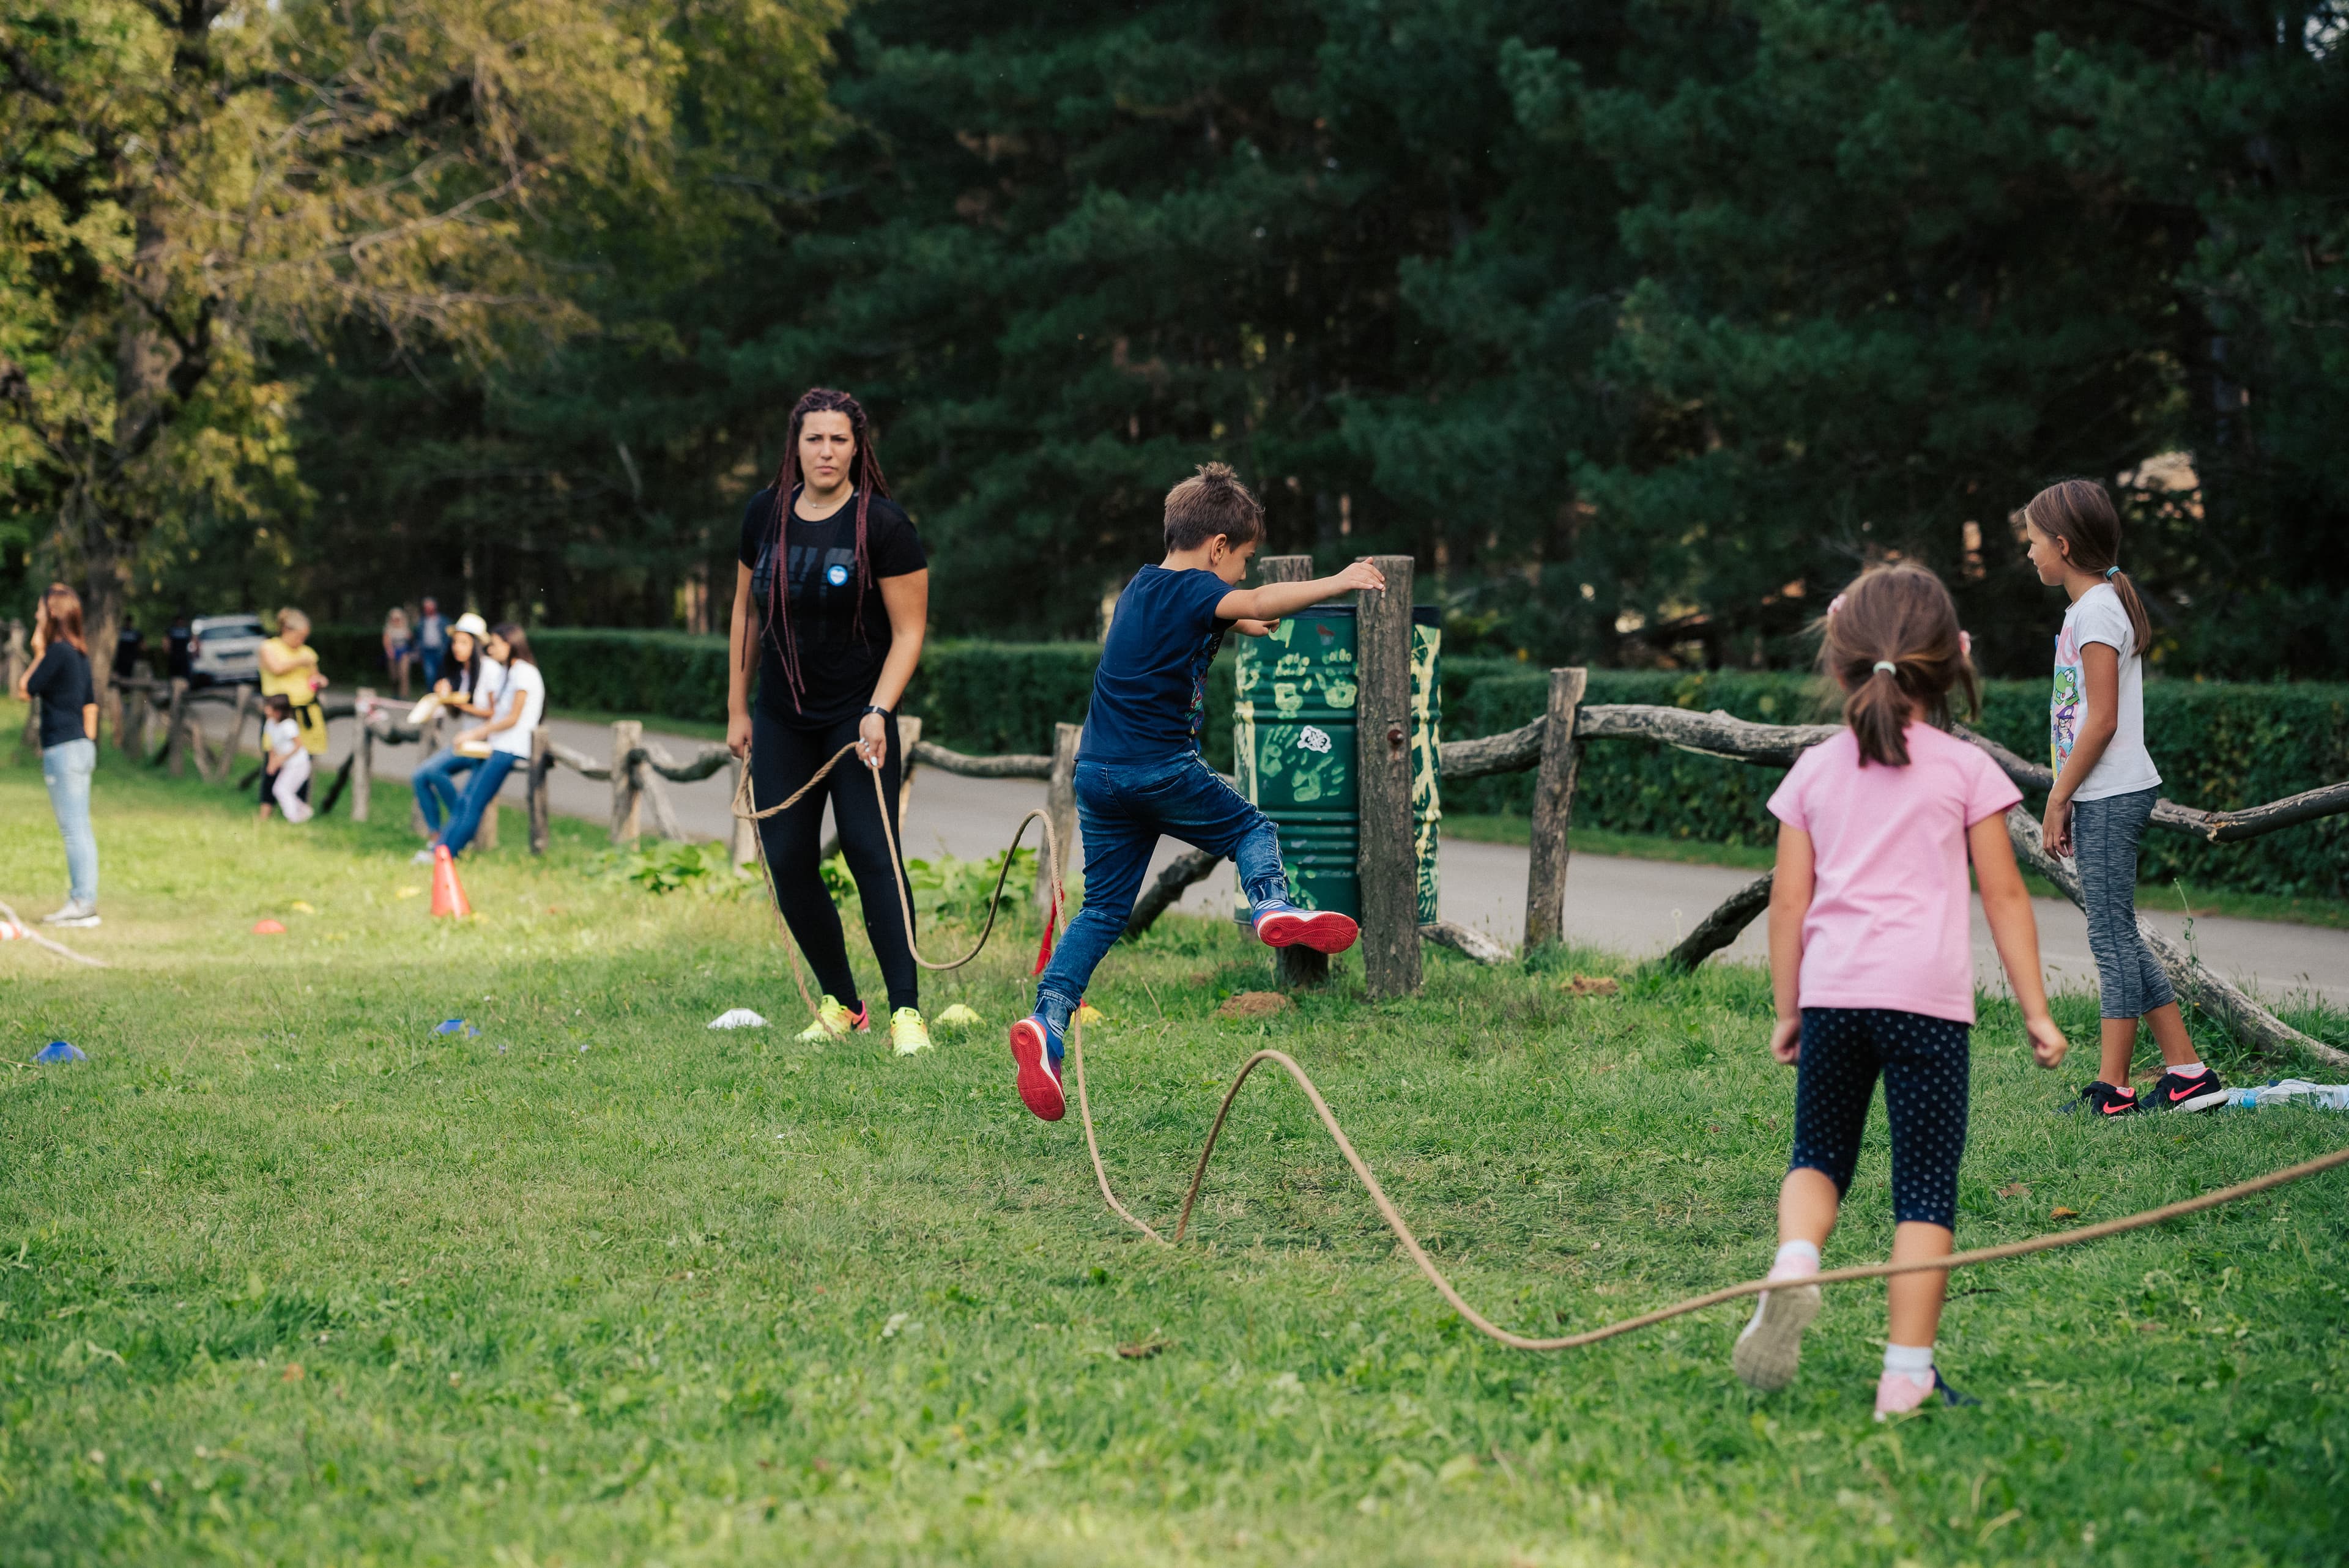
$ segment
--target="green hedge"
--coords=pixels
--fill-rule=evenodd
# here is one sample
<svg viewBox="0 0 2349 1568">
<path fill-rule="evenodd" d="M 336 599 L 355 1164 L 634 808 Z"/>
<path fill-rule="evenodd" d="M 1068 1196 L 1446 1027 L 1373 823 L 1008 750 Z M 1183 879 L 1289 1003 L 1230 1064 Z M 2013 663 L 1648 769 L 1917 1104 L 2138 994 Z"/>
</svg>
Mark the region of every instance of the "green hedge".
<svg viewBox="0 0 2349 1568">
<path fill-rule="evenodd" d="M 2245 686 L 2156 681 L 2146 686 L 2147 738 L 2169 799 L 2208 810 L 2259 804 L 2349 777 L 2349 686 Z M 1575 807 L 1576 821 L 1613 830 L 1736 843 L 1770 843 L 1776 830 L 1764 804 L 1782 770 L 1702 758 L 1651 744 L 1609 741 L 1587 748 Z M 2211 845 L 2163 830 L 2147 832 L 2140 866 L 2147 878 L 2287 895 L 2349 897 L 2349 819 L 2335 818 L 2232 845 Z M 1594 670 L 1588 702 L 1666 704 L 1771 722 L 1817 721 L 1834 717 L 1814 678 L 1785 673 L 1683 675 Z M 1529 673 L 1478 679 L 1447 717 L 1447 738 L 1488 734 L 1528 722 L 1546 707 L 1547 676 Z M 2044 681 L 1990 682 L 1978 727 L 2028 758 L 2045 758 L 2048 686 Z M 1445 809 L 1455 813 L 1528 810 L 1532 775 L 1525 773 L 1469 781 L 1445 789 Z"/>
<path fill-rule="evenodd" d="M 2349 686 L 2210 685 L 2155 680 L 2147 686 L 2147 738 L 2172 799 L 2216 809 L 2259 803 L 2349 777 Z M 906 699 L 932 739 L 976 754 L 1050 751 L 1054 722 L 1082 720 L 1099 648 L 1091 643 L 1015 644 L 933 641 Z M 1614 830 L 1741 844 L 1769 843 L 1776 831 L 1764 806 L 1779 771 L 1707 758 L 1641 743 L 1609 742 L 1588 748 L 1576 809 L 1577 821 Z M 544 629 L 533 636 L 556 707 L 723 720 L 726 673 L 724 639 L 672 632 Z M 2148 876 L 2284 895 L 2349 897 L 2349 819 L 2333 819 L 2229 847 L 2201 844 L 2165 831 L 2148 834 L 2142 863 Z M 1815 678 L 1792 673 L 1682 674 L 1593 670 L 1587 701 L 1678 705 L 1774 723 L 1832 717 Z M 1543 711 L 1547 676 L 1509 659 L 1456 658 L 1444 664 L 1444 735 L 1454 739 L 1515 727 Z M 2045 756 L 2046 683 L 1992 682 L 1979 727 L 2029 758 Z M 338 688 L 383 684 L 378 633 L 347 626 L 320 628 L 314 638 Z M 1465 782 L 1445 791 L 1453 812 L 1525 812 L 1533 776 L 1523 773 Z M 1231 767 L 1232 655 L 1228 649 L 1211 670 L 1206 756 L 1219 769 Z"/>
</svg>

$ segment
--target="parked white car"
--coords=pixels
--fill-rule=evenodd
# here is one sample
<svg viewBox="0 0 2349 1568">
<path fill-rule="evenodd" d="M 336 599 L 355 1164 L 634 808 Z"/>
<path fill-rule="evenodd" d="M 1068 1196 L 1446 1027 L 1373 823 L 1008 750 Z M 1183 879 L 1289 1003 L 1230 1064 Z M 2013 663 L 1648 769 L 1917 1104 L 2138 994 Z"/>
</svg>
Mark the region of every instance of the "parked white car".
<svg viewBox="0 0 2349 1568">
<path fill-rule="evenodd" d="M 198 617 L 191 623 L 190 659 L 191 686 L 258 682 L 258 649 L 266 637 L 258 615 L 250 614 Z"/>
</svg>

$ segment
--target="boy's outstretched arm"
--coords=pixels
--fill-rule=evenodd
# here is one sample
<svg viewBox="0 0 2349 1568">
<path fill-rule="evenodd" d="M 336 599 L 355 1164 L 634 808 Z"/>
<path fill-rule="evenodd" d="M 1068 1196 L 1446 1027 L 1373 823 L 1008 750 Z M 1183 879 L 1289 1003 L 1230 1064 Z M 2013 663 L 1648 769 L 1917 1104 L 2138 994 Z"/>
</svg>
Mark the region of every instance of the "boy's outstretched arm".
<svg viewBox="0 0 2349 1568">
<path fill-rule="evenodd" d="M 1218 600 L 1214 614 L 1220 620 L 1272 622 L 1348 591 L 1383 591 L 1387 585 L 1383 574 L 1367 562 L 1355 562 L 1331 576 L 1302 583 L 1268 583 L 1254 589 L 1234 590 Z"/>
<path fill-rule="evenodd" d="M 2027 891 L 2017 867 L 2003 813 L 1995 813 L 1968 829 L 1968 844 L 1987 923 L 2025 1022 L 2034 1055 L 2041 1067 L 2052 1068 L 2061 1064 L 2069 1044 L 2050 1014 L 2044 985 L 2034 918 Z"/>
</svg>

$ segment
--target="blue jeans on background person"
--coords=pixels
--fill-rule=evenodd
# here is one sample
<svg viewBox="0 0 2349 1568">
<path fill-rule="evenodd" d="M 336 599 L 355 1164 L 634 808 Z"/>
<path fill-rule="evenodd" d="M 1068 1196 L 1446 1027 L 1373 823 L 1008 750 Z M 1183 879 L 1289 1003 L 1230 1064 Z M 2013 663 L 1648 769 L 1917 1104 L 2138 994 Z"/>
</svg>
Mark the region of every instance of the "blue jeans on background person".
<svg viewBox="0 0 2349 1568">
<path fill-rule="evenodd" d="M 95 741 L 84 738 L 47 748 L 42 750 L 42 773 L 64 841 L 69 879 L 69 900 L 76 904 L 96 905 L 99 861 L 90 816 L 90 797 L 97 751 Z"/>
<path fill-rule="evenodd" d="M 462 853 L 471 841 L 509 772 L 522 758 L 509 752 L 494 752 L 487 758 L 479 761 L 463 798 L 440 840 L 453 856 Z"/>
<path fill-rule="evenodd" d="M 424 689 L 429 693 L 440 678 L 446 649 L 446 644 L 440 647 L 419 646 L 417 654 L 420 665 Z"/>
<path fill-rule="evenodd" d="M 446 822 L 456 814 L 462 802 L 464 791 L 456 780 L 459 775 L 480 768 L 480 759 L 462 756 L 452 748 L 444 748 L 418 768 L 411 779 L 411 786 L 429 832 L 438 837 Z"/>
<path fill-rule="evenodd" d="M 1067 929 L 1038 985 L 1037 1005 L 1056 1040 L 1081 1000 L 1095 967 L 1123 933 L 1158 839 L 1166 833 L 1234 862 L 1254 907 L 1288 897 L 1275 824 L 1193 753 L 1178 758 L 1133 764 L 1078 762 L 1073 785 L 1085 854 L 1083 907 Z"/>
</svg>

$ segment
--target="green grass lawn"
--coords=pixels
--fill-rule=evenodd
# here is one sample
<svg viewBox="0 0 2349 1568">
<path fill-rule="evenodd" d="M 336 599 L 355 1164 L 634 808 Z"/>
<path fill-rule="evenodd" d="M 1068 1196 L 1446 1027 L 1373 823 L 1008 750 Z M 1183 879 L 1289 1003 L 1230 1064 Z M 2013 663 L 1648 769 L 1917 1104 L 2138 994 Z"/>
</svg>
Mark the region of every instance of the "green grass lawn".
<svg viewBox="0 0 2349 1568">
<path fill-rule="evenodd" d="M 477 920 L 432 922 L 399 813 L 255 832 L 242 799 L 131 770 L 109 754 L 98 788 L 107 924 L 71 940 L 116 967 L 88 972 L 9 942 L 0 1087 L 0 1563 L 2337 1563 L 2349 1548 L 2349 1182 L 2335 1175 L 2151 1232 L 1960 1275 L 1941 1347 L 1947 1375 L 1984 1402 L 1878 1427 L 1868 1418 L 1883 1326 L 1880 1286 L 1835 1289 L 1792 1390 L 1756 1398 L 1728 1374 L 1734 1307 L 1564 1356 L 1515 1354 L 1465 1331 L 1402 1260 L 1299 1096 L 1259 1075 L 1237 1108 L 1192 1243 L 1168 1252 L 1126 1231 L 1094 1193 L 1077 1123 L 1038 1124 L 1018 1106 L 999 1029 L 1022 1005 L 1032 922 L 925 1000 L 969 1003 L 989 1026 L 909 1061 L 874 1043 L 795 1045 L 792 991 L 761 901 L 643 891 L 598 874 L 593 830 L 564 822 L 543 862 L 509 846 L 464 867 Z M 1423 996 L 1367 1006 L 1350 958 L 1330 992 L 1263 1024 L 1220 1021 L 1216 1003 L 1267 972 L 1228 923 L 1169 920 L 1103 969 L 1091 1074 L 1108 1162 L 1130 1204 L 1170 1218 L 1222 1085 L 1249 1049 L 1277 1044 L 1307 1064 L 1371 1161 L 1473 1301 L 1528 1333 L 1590 1326 L 1764 1268 L 1794 1078 L 1766 1060 L 1767 985 L 1745 968 L 1664 981 L 1579 952 L 1489 972 L 1433 949 Z M 1989 1005 L 1980 1031 L 1960 1243 L 1982 1244 L 2156 1204 L 2339 1146 L 2349 1119 L 2289 1109 L 2098 1126 L 2052 1112 L 2081 1074 L 2032 1068 L 2012 1011 Z M 0 765 L 0 893 L 28 914 L 48 908 L 63 872 L 36 770 Z M 1890 1233 L 1880 1120 L 1829 1263 L 1881 1257 Z M 1566 975 L 1624 973 L 1621 996 L 1569 997 Z M 707 1020 L 746 1004 L 779 1027 L 713 1034 Z M 20 1065 L 54 1037 L 90 1053 L 72 1068 Z M 2294 1013 L 2302 1028 L 2349 1040 L 2349 1019 Z M 2060 1016 L 2086 1040 L 2095 1004 L 2073 996 Z M 478 1037 L 429 1033 L 461 1016 Z"/>
<path fill-rule="evenodd" d="M 2139 906 L 2189 913 L 2349 929 L 2349 901 L 2267 894 L 2151 882 L 2138 887 Z M 1774 864 L 1775 849 L 1768 845 L 1730 845 L 1659 835 L 1627 834 L 1577 827 L 1570 833 L 1572 852 L 1657 860 L 1764 871 Z M 1446 815 L 1441 828 L 1445 836 L 1475 841 L 1523 845 L 1529 843 L 1530 820 L 1520 816 Z M 2052 885 L 2028 874 L 2024 879 L 2036 897 L 2061 897 Z"/>
</svg>

